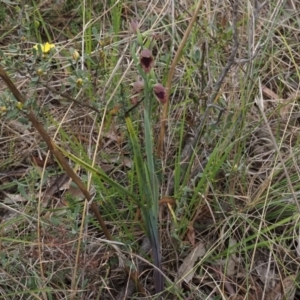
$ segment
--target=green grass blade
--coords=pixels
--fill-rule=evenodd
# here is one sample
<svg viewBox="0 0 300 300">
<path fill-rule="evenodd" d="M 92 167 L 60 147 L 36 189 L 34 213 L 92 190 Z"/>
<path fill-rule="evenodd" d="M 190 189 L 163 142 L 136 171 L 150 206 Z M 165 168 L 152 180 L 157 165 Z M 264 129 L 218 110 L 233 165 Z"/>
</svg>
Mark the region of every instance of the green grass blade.
<svg viewBox="0 0 300 300">
<path fill-rule="evenodd" d="M 157 218 L 158 196 L 158 184 L 156 176 L 154 172 L 153 154 L 151 142 L 151 134 L 149 129 L 150 125 L 149 120 L 146 116 L 147 112 L 145 112 L 146 141 L 146 149 L 148 166 L 147 164 L 145 167 L 141 151 L 136 134 L 132 125 L 130 118 L 126 116 L 126 122 L 130 137 L 134 153 L 134 161 L 136 165 L 136 170 L 138 179 L 140 194 L 140 199 L 141 203 L 140 205 L 144 220 L 147 234 L 152 248 L 154 264 L 159 270 L 154 269 L 154 281 L 156 293 L 163 291 L 163 277 L 160 271 L 161 269 L 161 258 L 158 234 Z"/>
<path fill-rule="evenodd" d="M 67 157 L 88 171 L 96 175 L 102 180 L 113 187 L 120 193 L 127 196 L 136 202 L 137 202 L 136 198 L 137 197 L 121 185 L 113 180 L 102 171 L 93 167 L 88 163 L 84 161 L 72 154 L 57 146 L 58 149 Z"/>
<path fill-rule="evenodd" d="M 152 194 L 152 199 L 151 208 L 153 212 L 155 217 L 157 218 L 158 214 L 158 201 L 159 197 L 158 186 L 158 181 L 155 170 L 153 153 L 154 153 L 153 149 L 152 138 L 150 122 L 148 115 L 146 111 L 144 111 L 145 131 L 146 154 L 147 156 L 147 163 L 149 174 L 150 183 Z"/>
</svg>

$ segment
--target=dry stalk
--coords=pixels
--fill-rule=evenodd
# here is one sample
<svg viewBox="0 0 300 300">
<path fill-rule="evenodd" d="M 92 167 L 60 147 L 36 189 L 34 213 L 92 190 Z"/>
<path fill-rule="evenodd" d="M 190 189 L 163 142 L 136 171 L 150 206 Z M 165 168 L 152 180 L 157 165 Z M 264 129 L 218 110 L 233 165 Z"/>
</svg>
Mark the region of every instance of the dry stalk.
<svg viewBox="0 0 300 300">
<path fill-rule="evenodd" d="M 188 26 L 181 42 L 176 53 L 169 70 L 167 78 L 166 88 L 168 95 L 168 99 L 170 95 L 172 81 L 174 74 L 176 66 L 177 65 L 187 40 L 196 21 L 198 13 L 202 5 L 203 0 L 200 0 L 196 8 Z M 157 151 L 158 155 L 161 155 L 165 133 L 165 130 L 167 118 L 169 103 L 169 98 L 167 102 L 164 106 L 161 118 L 160 136 L 159 137 Z"/>
</svg>

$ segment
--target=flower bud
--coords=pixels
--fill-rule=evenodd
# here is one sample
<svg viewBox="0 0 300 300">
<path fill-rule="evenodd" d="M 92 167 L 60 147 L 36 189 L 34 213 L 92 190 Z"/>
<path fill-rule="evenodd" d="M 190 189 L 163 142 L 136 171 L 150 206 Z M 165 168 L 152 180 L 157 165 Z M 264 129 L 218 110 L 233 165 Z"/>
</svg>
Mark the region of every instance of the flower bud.
<svg viewBox="0 0 300 300">
<path fill-rule="evenodd" d="M 20 110 L 22 110 L 24 105 L 22 104 L 24 103 L 18 102 L 17 101 L 16 107 Z"/>
<path fill-rule="evenodd" d="M 133 20 L 130 22 L 130 28 L 132 32 L 136 34 L 137 33 L 139 29 L 139 25 L 137 21 Z"/>
<path fill-rule="evenodd" d="M 40 26 L 40 22 L 37 20 L 35 20 L 34 23 L 35 28 L 39 28 Z"/>
<path fill-rule="evenodd" d="M 167 101 L 167 95 L 165 87 L 162 84 L 158 83 L 153 86 L 153 91 L 156 97 L 160 102 L 161 104 L 165 104 Z"/>
<path fill-rule="evenodd" d="M 154 61 L 151 50 L 147 49 L 143 49 L 140 54 L 140 62 L 141 66 L 143 69 L 145 73 L 149 73 L 153 65 Z"/>
<path fill-rule="evenodd" d="M 138 93 L 142 92 L 144 88 L 144 82 L 140 80 L 137 81 L 132 84 L 132 85 L 135 92 Z"/>
<path fill-rule="evenodd" d="M 36 70 L 36 74 L 39 76 L 43 75 L 44 71 L 43 73 L 43 69 L 39 68 Z"/>
<path fill-rule="evenodd" d="M 7 107 L 5 106 L 1 106 L 0 109 L 0 113 L 4 113 L 3 114 L 7 112 Z"/>
<path fill-rule="evenodd" d="M 76 85 L 79 87 L 83 85 L 83 79 L 82 78 L 78 78 L 76 81 Z"/>
<path fill-rule="evenodd" d="M 76 61 L 79 59 L 80 55 L 77 50 L 74 50 L 72 54 L 72 58 Z"/>
</svg>

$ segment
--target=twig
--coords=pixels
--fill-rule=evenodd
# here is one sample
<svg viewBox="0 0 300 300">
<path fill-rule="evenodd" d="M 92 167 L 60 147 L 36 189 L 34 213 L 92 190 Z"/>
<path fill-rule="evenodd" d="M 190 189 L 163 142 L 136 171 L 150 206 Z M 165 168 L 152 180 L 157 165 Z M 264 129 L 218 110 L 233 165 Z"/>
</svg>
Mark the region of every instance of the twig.
<svg viewBox="0 0 300 300">
<path fill-rule="evenodd" d="M 144 97 L 141 99 L 135 104 L 125 112 L 125 117 L 128 117 L 130 112 L 134 110 L 135 108 L 139 106 L 139 105 L 144 99 Z"/>
</svg>

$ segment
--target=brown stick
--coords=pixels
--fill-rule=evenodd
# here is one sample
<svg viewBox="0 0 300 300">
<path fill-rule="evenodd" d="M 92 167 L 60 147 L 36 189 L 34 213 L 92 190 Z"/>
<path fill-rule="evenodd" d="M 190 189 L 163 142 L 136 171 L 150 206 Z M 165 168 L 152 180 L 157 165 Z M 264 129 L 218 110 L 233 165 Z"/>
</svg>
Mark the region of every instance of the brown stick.
<svg viewBox="0 0 300 300">
<path fill-rule="evenodd" d="M 35 116 L 31 109 L 27 115 L 27 116 L 30 121 L 39 133 L 46 143 L 49 149 L 65 171 L 75 183 L 81 191 L 87 201 L 91 201 L 92 197 L 79 177 L 73 170 L 68 163 L 62 154 L 58 149 L 54 141 L 50 137 L 42 125 Z M 26 99 L 19 91 L 8 76 L 4 69 L 0 65 L 0 76 L 3 80 L 16 99 L 20 102 L 24 104 L 26 103 Z M 93 202 L 91 202 L 91 210 L 95 215 L 99 224 L 108 240 L 113 240 L 99 211 L 96 204 Z M 126 273 L 130 276 L 131 280 L 133 280 L 136 285 L 138 290 L 142 295 L 146 295 L 146 294 L 144 289 L 138 280 L 137 275 L 129 271 L 128 268 L 125 268 Z"/>
</svg>

